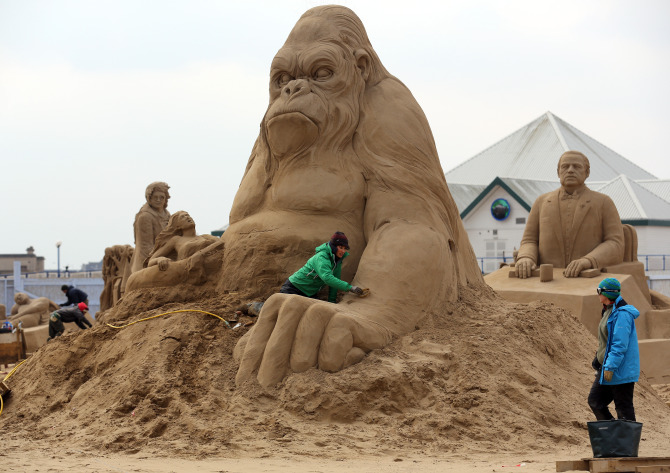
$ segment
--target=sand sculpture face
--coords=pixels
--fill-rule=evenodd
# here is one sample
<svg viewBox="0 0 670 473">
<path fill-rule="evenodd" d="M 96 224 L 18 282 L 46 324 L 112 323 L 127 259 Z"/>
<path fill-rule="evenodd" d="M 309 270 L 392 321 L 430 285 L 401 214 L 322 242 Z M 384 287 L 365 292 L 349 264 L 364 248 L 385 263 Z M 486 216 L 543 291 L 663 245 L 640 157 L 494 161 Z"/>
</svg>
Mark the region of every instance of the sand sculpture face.
<svg viewBox="0 0 670 473">
<path fill-rule="evenodd" d="M 303 14 L 271 64 L 270 103 L 231 212 L 230 226 L 223 235 L 225 250 L 218 286 L 219 290 L 258 289 L 259 296 L 273 292 L 314 253 L 314 248 L 328 239 L 336 229 L 345 232 L 352 248 L 343 268 L 343 278 L 373 292 L 363 300 L 347 294 L 339 304 L 277 293 L 268 299 L 255 326 L 236 348 L 240 358 L 238 384 L 255 377 L 264 385 L 276 383 L 292 371 L 298 372 L 314 367 L 334 372 L 361 360 L 369 350 L 386 346 L 393 336 L 408 333 L 426 313 L 441 309 L 458 298 L 459 286 L 484 284 L 457 210 L 447 188 L 426 118 L 407 88 L 384 69 L 368 39 L 361 21 L 350 9 L 337 6 L 319 6 Z"/>
<path fill-rule="evenodd" d="M 169 187 L 165 182 L 153 182 L 146 188 L 145 197 L 150 207 L 157 211 L 162 211 L 166 209 L 170 196 L 168 191 Z"/>
<path fill-rule="evenodd" d="M 571 193 L 575 190 L 583 186 L 590 173 L 590 167 L 588 159 L 580 153 L 572 153 L 568 152 L 561 156 L 559 160 L 557 172 L 559 177 L 562 188 Z"/>
<path fill-rule="evenodd" d="M 15 304 L 22 305 L 28 304 L 30 300 L 26 293 L 16 293 L 14 297 Z"/>
<path fill-rule="evenodd" d="M 323 18 L 314 17 L 305 19 L 298 23 L 284 45 L 273 60 L 270 75 L 270 103 L 264 120 L 267 130 L 268 143 L 274 155 L 280 159 L 286 156 L 298 155 L 314 146 L 327 146 L 332 150 L 340 149 L 345 142 L 351 140 L 360 112 L 360 103 L 365 84 L 365 67 L 369 57 L 363 52 L 356 58 L 350 48 L 346 48 L 331 39 L 337 37 L 336 27 Z"/>
<path fill-rule="evenodd" d="M 584 270 L 618 264 L 623 261 L 624 251 L 624 242 L 623 229 L 617 209 L 611 199 L 603 194 L 589 190 L 584 183 L 590 172 L 588 159 L 580 152 L 568 151 L 560 157 L 557 169 L 562 188 L 540 196 L 533 205 L 524 231 L 515 266 L 517 276 L 521 278 L 531 277 L 533 269 L 542 264 L 551 264 L 557 268 L 565 268 L 564 277 L 578 277 Z"/>
</svg>

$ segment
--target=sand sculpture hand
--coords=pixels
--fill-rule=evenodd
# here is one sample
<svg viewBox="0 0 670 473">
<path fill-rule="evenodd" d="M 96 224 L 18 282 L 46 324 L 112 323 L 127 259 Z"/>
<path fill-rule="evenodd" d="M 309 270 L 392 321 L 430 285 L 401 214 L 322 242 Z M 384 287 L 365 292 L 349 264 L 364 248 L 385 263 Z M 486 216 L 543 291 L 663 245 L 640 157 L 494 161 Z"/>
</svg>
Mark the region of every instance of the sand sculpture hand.
<svg viewBox="0 0 670 473">
<path fill-rule="evenodd" d="M 531 277 L 533 270 L 537 268 L 536 264 L 529 258 L 520 258 L 515 264 L 516 273 L 518 278 L 527 278 Z"/>
<path fill-rule="evenodd" d="M 166 271 L 168 268 L 170 264 L 171 259 L 164 257 L 160 257 L 157 262 L 158 267 L 160 271 Z"/>
<path fill-rule="evenodd" d="M 250 334 L 241 361 L 236 380 L 239 385 L 250 378 L 257 370 L 257 378 L 260 384 L 267 387 L 279 382 L 290 372 L 301 372 L 317 366 L 323 370 L 332 372 L 340 370 L 360 361 L 368 351 L 388 345 L 392 337 L 390 330 L 369 317 L 349 310 L 346 302 L 335 304 L 295 295 L 275 294 L 269 298 L 263 307 L 257 323 Z"/>
<path fill-rule="evenodd" d="M 591 262 L 585 258 L 581 258 L 570 262 L 564 271 L 564 276 L 568 278 L 579 277 L 580 273 L 584 270 L 592 268 Z"/>
</svg>

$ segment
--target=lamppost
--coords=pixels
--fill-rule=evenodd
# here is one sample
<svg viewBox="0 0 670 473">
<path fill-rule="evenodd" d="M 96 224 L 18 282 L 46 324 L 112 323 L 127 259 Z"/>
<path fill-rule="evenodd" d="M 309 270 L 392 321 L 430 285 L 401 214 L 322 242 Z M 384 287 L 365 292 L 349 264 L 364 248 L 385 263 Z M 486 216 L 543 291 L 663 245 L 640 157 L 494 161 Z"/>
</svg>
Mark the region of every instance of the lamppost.
<svg viewBox="0 0 670 473">
<path fill-rule="evenodd" d="M 58 241 L 56 242 L 57 252 L 57 277 L 60 278 L 60 248 L 62 244 L 62 241 Z"/>
</svg>

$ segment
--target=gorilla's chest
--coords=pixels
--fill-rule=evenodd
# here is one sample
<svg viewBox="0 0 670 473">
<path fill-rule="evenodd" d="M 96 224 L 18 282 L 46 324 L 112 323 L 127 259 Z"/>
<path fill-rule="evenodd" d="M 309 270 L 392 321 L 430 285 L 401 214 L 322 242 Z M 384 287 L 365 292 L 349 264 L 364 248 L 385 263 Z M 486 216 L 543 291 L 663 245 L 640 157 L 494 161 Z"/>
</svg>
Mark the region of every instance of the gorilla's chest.
<svg viewBox="0 0 670 473">
<path fill-rule="evenodd" d="M 294 166 L 291 172 L 281 173 L 269 190 L 269 199 L 272 206 L 280 209 L 311 213 L 346 213 L 353 212 L 362 213 L 364 208 L 365 180 L 360 172 L 349 170 L 306 165 L 308 166 Z"/>
</svg>

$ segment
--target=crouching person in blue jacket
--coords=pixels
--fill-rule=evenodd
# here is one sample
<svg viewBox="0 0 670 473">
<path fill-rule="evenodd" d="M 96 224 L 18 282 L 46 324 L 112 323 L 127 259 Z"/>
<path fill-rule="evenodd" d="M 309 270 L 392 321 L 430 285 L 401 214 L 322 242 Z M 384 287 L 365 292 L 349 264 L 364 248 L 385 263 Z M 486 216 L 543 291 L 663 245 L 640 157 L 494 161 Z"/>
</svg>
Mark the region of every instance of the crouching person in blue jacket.
<svg viewBox="0 0 670 473">
<path fill-rule="evenodd" d="M 634 385 L 639 379 L 640 367 L 638 341 L 634 320 L 639 316 L 639 312 L 634 306 L 627 304 L 621 296 L 620 282 L 613 278 L 607 278 L 600 282 L 597 290 L 600 300 L 603 305 L 601 321 L 598 328 L 598 348 L 592 365 L 596 372 L 595 379 L 588 397 L 588 403 L 598 420 L 614 419 L 608 407 L 612 401 L 614 401 L 617 418 L 636 421 L 633 402 Z"/>
</svg>

